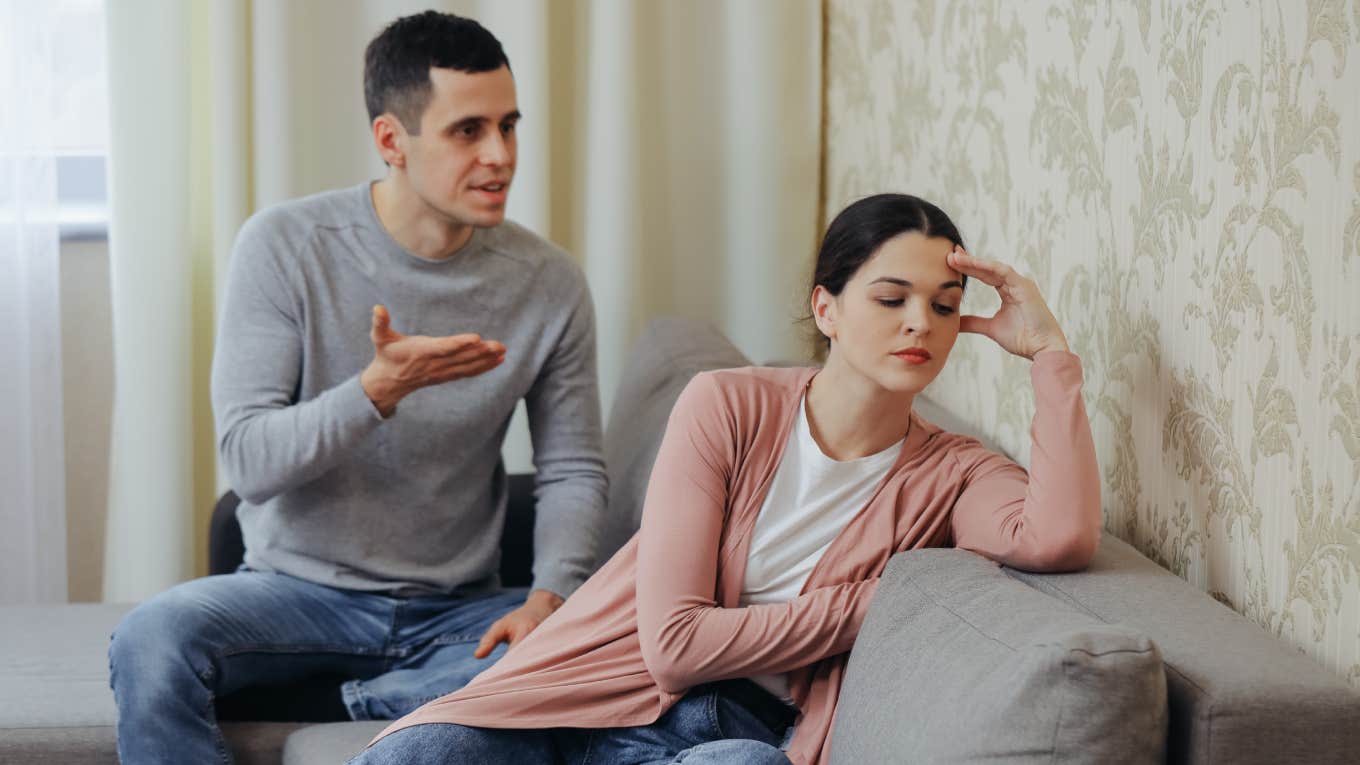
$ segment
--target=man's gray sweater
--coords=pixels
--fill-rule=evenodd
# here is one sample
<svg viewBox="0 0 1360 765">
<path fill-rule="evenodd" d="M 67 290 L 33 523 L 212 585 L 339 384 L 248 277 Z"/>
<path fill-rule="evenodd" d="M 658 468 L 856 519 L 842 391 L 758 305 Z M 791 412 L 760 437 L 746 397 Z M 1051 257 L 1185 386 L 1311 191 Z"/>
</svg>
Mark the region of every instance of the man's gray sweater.
<svg viewBox="0 0 1360 765">
<path fill-rule="evenodd" d="M 607 494 L 602 456 L 593 310 L 583 274 L 566 253 L 512 222 L 474 231 L 469 243 L 443 262 L 419 258 L 398 245 L 380 224 L 366 183 L 264 209 L 244 224 L 233 251 L 212 372 L 212 396 L 220 457 L 241 503 L 239 511 L 249 568 L 281 572 L 339 588 L 418 595 L 480 589 L 495 583 L 508 491 L 500 452 L 514 407 L 523 398 L 529 415 L 537 485 L 534 586 L 567 597 L 590 573 Z M 359 383 L 359 374 L 372 361 L 371 312 L 376 303 L 388 307 L 395 331 L 436 336 L 475 333 L 508 347 L 504 364 L 484 374 L 419 390 L 403 399 L 388 419 L 381 417 Z"/>
</svg>

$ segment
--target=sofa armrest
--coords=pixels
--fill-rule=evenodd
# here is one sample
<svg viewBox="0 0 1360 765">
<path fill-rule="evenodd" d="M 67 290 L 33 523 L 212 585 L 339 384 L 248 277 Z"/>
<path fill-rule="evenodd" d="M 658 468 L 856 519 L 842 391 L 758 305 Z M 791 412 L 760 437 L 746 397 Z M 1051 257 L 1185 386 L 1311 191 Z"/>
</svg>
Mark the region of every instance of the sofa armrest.
<svg viewBox="0 0 1360 765">
<path fill-rule="evenodd" d="M 1166 686 L 1157 645 L 1135 630 L 1105 623 L 1006 576 L 995 563 L 967 550 L 918 549 L 898 554 L 889 563 L 849 659 L 831 741 L 831 763 L 893 762 L 897 761 L 1042 763 L 1063 762 L 1111 762 L 1152 765 L 1163 762 L 1166 727 Z"/>
<path fill-rule="evenodd" d="M 1339 677 L 1303 653 L 1159 566 L 1108 532 L 1089 568 L 1073 574 L 1035 574 L 1006 569 L 1008 575 L 1107 623 L 1130 626 L 1150 636 L 1162 650 L 1168 686 L 1170 720 L 1168 763 L 1229 763 L 1246 765 L 1289 762 L 1353 764 L 1360 749 L 1360 694 Z"/>
</svg>

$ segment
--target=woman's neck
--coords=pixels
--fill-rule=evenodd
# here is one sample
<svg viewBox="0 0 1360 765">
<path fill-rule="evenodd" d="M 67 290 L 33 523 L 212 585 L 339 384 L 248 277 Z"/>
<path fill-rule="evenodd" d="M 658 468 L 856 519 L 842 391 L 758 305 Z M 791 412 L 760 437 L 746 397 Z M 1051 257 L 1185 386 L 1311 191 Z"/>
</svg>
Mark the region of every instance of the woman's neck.
<svg viewBox="0 0 1360 765">
<path fill-rule="evenodd" d="M 812 436 L 826 455 L 838 461 L 855 459 L 880 452 L 901 440 L 907 432 L 911 422 L 911 407 L 914 395 L 886 391 L 832 356 L 822 371 L 814 377 L 807 391 L 806 411 Z"/>
</svg>

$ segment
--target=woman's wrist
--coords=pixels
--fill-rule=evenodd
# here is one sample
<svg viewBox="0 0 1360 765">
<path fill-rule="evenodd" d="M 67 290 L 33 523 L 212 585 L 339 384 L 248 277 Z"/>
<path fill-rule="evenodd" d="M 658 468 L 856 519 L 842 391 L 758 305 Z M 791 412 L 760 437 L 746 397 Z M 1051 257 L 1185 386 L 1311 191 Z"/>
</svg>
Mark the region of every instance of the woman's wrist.
<svg viewBox="0 0 1360 765">
<path fill-rule="evenodd" d="M 1045 352 L 1056 351 L 1067 353 L 1071 353 L 1069 346 L 1064 342 L 1047 345 L 1034 352 L 1032 359 Z"/>
</svg>

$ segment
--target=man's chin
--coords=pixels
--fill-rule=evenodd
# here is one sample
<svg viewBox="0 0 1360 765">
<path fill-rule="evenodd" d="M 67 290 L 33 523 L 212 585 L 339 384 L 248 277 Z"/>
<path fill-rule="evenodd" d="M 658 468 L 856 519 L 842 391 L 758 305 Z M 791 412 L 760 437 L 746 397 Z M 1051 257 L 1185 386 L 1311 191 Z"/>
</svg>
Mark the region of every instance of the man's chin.
<svg viewBox="0 0 1360 765">
<path fill-rule="evenodd" d="M 484 212 L 474 217 L 473 225 L 478 228 L 491 228 L 500 225 L 506 218 L 505 209 L 492 212 Z"/>
</svg>

